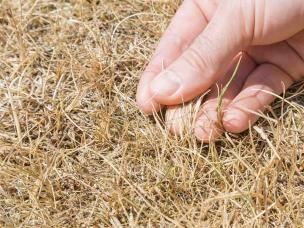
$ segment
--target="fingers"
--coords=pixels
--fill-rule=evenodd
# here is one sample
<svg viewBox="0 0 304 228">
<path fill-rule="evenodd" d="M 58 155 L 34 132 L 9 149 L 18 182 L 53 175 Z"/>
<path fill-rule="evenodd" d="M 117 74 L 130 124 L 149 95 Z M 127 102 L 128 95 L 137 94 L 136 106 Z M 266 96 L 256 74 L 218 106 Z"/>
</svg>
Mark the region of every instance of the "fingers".
<svg viewBox="0 0 304 228">
<path fill-rule="evenodd" d="M 153 95 L 150 91 L 150 83 L 162 70 L 168 66 L 184 52 L 184 51 L 203 30 L 207 24 L 207 20 L 200 7 L 196 4 L 194 0 L 186 0 L 179 9 L 161 40 L 151 61 L 142 76 L 138 86 L 137 95 L 137 103 L 141 110 L 148 113 L 159 110 L 160 106 L 157 101 L 153 98 Z M 204 4 L 204 10 L 211 15 L 215 6 L 209 3 L 211 1 L 202 1 L 210 4 Z"/>
<path fill-rule="evenodd" d="M 250 125 L 257 121 L 258 117 L 255 113 L 262 111 L 270 104 L 274 101 L 275 98 L 276 97 L 269 93 L 280 94 L 292 84 L 293 82 L 292 78 L 286 73 L 275 65 L 267 64 L 262 64 L 253 72 L 249 75 L 247 80 L 242 90 L 231 103 L 227 108 L 228 109 L 224 112 L 223 121 L 223 125 L 226 130 L 233 133 L 239 133 L 248 129 Z"/>
<path fill-rule="evenodd" d="M 177 106 L 173 106 L 169 108 L 166 112 L 166 122 L 168 127 L 172 133 L 177 134 L 181 134 L 184 129 L 194 128 L 194 132 L 199 139 L 203 141 L 208 141 L 209 138 L 213 140 L 219 136 L 222 132 L 220 128 L 219 129 L 220 122 L 218 122 L 218 117 L 219 117 L 217 112 L 219 100 L 218 99 L 218 95 L 230 79 L 236 67 L 239 60 L 241 54 L 236 56 L 229 70 L 221 80 L 212 87 L 210 92 L 206 100 L 197 114 L 196 109 L 197 108 L 191 109 L 191 104 L 193 107 L 193 101 L 189 104 Z M 228 88 L 224 96 L 223 104 L 222 108 L 223 110 L 238 93 L 242 87 L 245 80 L 248 74 L 252 71 L 255 66 L 254 61 L 248 56 L 243 54 L 243 57 L 240 65 L 238 69 L 236 77 Z M 196 122 L 194 126 L 191 120 L 196 113 Z"/>
<path fill-rule="evenodd" d="M 270 63 L 287 73 L 284 81 L 277 81 L 278 85 L 273 84 L 270 91 L 279 94 L 283 92 L 278 89 L 273 89 L 279 86 L 282 90 L 283 86 L 280 82 L 284 82 L 286 87 L 289 86 L 288 82 L 295 80 L 299 80 L 303 77 L 304 73 L 304 63 L 301 57 L 301 49 L 292 48 L 285 42 L 275 44 L 261 47 L 262 46 L 255 47 L 250 49 L 249 52 L 250 56 L 259 64 Z M 201 138 L 205 141 L 209 139 L 213 140 L 217 138 L 221 132 L 216 126 L 219 125 L 216 118 L 217 114 L 216 112 L 216 108 L 213 108 L 213 116 L 211 112 L 206 112 L 206 115 L 202 115 L 201 120 L 202 118 L 201 125 L 204 126 L 205 124 L 205 131 L 203 127 L 198 128 L 200 132 L 204 130 L 205 134 L 201 133 Z M 238 126 L 238 127 L 234 129 L 229 129 L 234 132 L 237 131 L 245 131 L 248 127 L 248 122 L 237 121 L 237 125 L 243 125 L 243 127 Z M 260 107 L 255 108 L 248 100 L 244 103 L 248 105 L 249 110 L 256 112 L 261 111 Z M 263 86 L 268 83 L 271 84 L 271 79 L 262 79 L 265 81 L 260 84 Z M 266 101 L 272 97 L 270 94 L 269 98 L 264 97 L 267 94 L 263 94 L 263 96 L 266 100 L 263 105 L 270 105 Z M 295 37 L 294 41 L 289 43 L 292 43 L 296 48 L 297 46 L 296 40 L 301 38 L 299 37 Z M 264 77 L 273 77 L 277 79 L 276 74 L 271 74 Z M 227 108 L 228 104 L 231 102 L 231 98 L 225 105 L 223 109 Z M 255 122 L 255 119 L 251 119 L 246 113 L 248 119 Z M 213 119 L 214 124 L 206 119 Z M 299 50 L 299 53 L 295 52 L 295 50 Z M 216 107 L 216 102 L 214 102 L 214 106 Z M 211 128 L 213 132 L 209 133 Z"/>
<path fill-rule="evenodd" d="M 249 50 L 250 56 L 253 57 L 258 64 L 262 64 L 258 69 L 248 76 L 255 66 L 254 61 L 248 61 L 249 56 L 244 57 L 240 68 L 238 71 L 239 75 L 233 82 L 224 96 L 224 101 L 222 109 L 225 113 L 223 123 L 226 130 L 236 133 L 246 130 L 249 126 L 249 122 L 254 123 L 258 117 L 254 114 L 261 111 L 274 100 L 274 96 L 266 92 L 278 94 L 282 93 L 284 88 L 288 88 L 293 81 L 302 80 L 304 73 L 304 69 L 301 49 L 297 48 L 302 36 L 296 36 L 288 44 L 284 42 L 272 45 L 261 47 L 254 47 Z M 221 117 L 218 113 L 218 94 L 217 90 L 214 86 L 207 100 L 203 105 L 195 126 L 195 133 L 199 140 L 205 141 L 214 140 L 219 137 L 222 132 L 222 127 L 219 121 Z M 185 124 L 183 120 L 187 114 L 187 109 L 183 107 L 176 109 L 172 109 L 168 111 L 170 118 L 170 124 L 171 130 L 175 133 L 180 133 L 181 126 Z M 243 89 L 244 91 L 240 92 L 240 86 L 247 77 L 242 78 L 242 74 L 249 77 Z M 229 72 L 218 84 L 225 84 L 231 75 Z M 229 121 L 231 111 L 236 117 L 236 121 Z M 238 106 L 244 107 L 241 114 L 234 109 Z M 236 102 L 232 109 L 230 104 L 233 99 L 236 101 L 240 98 L 240 102 Z M 235 84 L 239 81 L 239 85 Z"/>
<path fill-rule="evenodd" d="M 236 58 L 230 70 L 223 78 L 218 84 L 220 88 L 213 87 L 211 92 L 206 102 L 202 106 L 200 113 L 196 121 L 194 131 L 196 136 L 200 141 L 207 142 L 213 141 L 219 138 L 219 136 L 223 133 L 222 120 L 222 115 L 231 102 L 238 94 L 241 91 L 242 87 L 248 76 L 254 69 L 256 67 L 256 63 L 252 59 L 252 58 L 244 54 L 241 64 L 237 70 L 237 74 L 235 78 L 229 86 L 223 97 L 222 107 L 219 107 L 219 100 L 218 96 L 222 89 L 229 81 L 237 65 L 238 58 Z M 220 111 L 222 113 L 217 113 Z"/>
<path fill-rule="evenodd" d="M 223 1 L 219 6 L 213 17 L 204 31 L 197 37 L 189 48 L 173 63 L 164 71 L 155 78 L 151 83 L 151 93 L 155 96 L 155 100 L 162 104 L 168 105 L 172 105 L 191 100 L 205 91 L 218 80 L 219 76 L 223 74 L 227 69 L 231 61 L 236 54 L 248 46 L 248 41 L 250 37 L 243 27 L 246 24 L 240 14 L 241 10 L 236 0 L 232 2 Z"/>
</svg>

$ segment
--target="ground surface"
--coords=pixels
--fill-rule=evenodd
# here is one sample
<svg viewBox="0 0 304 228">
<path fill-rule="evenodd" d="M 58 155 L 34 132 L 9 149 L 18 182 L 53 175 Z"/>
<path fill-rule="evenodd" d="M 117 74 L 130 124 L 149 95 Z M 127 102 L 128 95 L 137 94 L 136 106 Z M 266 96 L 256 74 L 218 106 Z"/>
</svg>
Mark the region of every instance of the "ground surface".
<svg viewBox="0 0 304 228">
<path fill-rule="evenodd" d="M 136 86 L 140 75 L 166 25 L 178 6 L 177 1 L 123 0 L 26 0 L 20 1 L 0 0 L 0 226 L 14 227 L 21 226 L 85 227 L 97 225 L 118 227 L 122 226 L 205 227 L 246 227 L 250 226 L 263 227 L 271 226 L 304 227 L 304 120 L 303 95 L 304 85 L 298 84 L 286 94 L 284 99 L 278 99 L 264 118 L 249 131 L 241 135 L 225 135 L 220 142 L 210 146 L 198 144 L 190 133 L 179 139 L 167 135 L 160 118 L 147 118 L 136 109 L 134 101 Z"/>
</svg>

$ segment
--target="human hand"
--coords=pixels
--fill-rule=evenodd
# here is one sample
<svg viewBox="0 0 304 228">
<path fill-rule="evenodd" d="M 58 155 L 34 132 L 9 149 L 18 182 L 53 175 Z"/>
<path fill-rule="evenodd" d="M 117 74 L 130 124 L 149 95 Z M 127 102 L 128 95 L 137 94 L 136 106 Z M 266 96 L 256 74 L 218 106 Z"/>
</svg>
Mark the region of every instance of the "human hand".
<svg viewBox="0 0 304 228">
<path fill-rule="evenodd" d="M 233 0 L 229 1 L 221 0 L 185 0 L 173 19 L 169 27 L 163 36 L 153 58 L 143 74 L 138 87 L 137 96 L 137 102 L 141 110 L 147 113 L 160 110 L 164 105 L 169 107 L 167 111 L 171 113 L 168 120 L 172 132 L 179 133 L 183 122 L 179 117 L 183 116 L 183 110 L 178 105 L 191 100 L 199 96 L 210 89 L 208 96 L 196 118 L 194 129 L 195 134 L 199 140 L 206 141 L 213 140 L 219 137 L 223 130 L 234 133 L 242 132 L 258 119 L 256 112 L 263 111 L 275 98 L 274 94 L 280 94 L 294 83 L 304 78 L 304 0 Z M 224 95 L 222 113 L 217 114 L 218 96 L 218 88 L 222 88 L 230 78 L 240 55 L 243 56 L 237 75 Z M 224 129 L 217 128 L 221 120 L 221 125 Z"/>
</svg>

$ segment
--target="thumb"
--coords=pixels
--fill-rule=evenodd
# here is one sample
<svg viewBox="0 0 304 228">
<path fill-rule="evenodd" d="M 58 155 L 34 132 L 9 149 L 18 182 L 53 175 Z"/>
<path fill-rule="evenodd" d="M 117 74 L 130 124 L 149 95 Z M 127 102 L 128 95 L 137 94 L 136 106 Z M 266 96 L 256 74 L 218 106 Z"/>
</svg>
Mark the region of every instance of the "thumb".
<svg viewBox="0 0 304 228">
<path fill-rule="evenodd" d="M 253 24 L 248 14 L 244 14 L 243 10 L 249 8 L 243 6 L 242 1 L 223 1 L 219 6 L 214 16 L 204 31 L 199 35 L 188 49 L 177 60 L 161 73 L 151 82 L 150 87 L 151 92 L 159 103 L 166 105 L 172 105 L 191 100 L 206 91 L 213 84 L 226 72 L 233 58 L 242 50 L 248 47 L 251 41 Z"/>
</svg>

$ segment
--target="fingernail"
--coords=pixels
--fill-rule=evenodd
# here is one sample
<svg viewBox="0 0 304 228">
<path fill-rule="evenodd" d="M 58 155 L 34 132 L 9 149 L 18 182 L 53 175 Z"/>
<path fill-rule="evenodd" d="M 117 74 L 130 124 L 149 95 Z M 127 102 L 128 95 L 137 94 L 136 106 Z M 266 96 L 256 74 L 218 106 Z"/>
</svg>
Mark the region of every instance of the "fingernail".
<svg viewBox="0 0 304 228">
<path fill-rule="evenodd" d="M 168 71 L 166 71 L 162 73 L 153 80 L 151 84 L 151 89 L 155 95 L 160 96 L 170 96 L 176 92 L 180 87 L 180 81 L 178 77 L 172 72 Z"/>
</svg>

